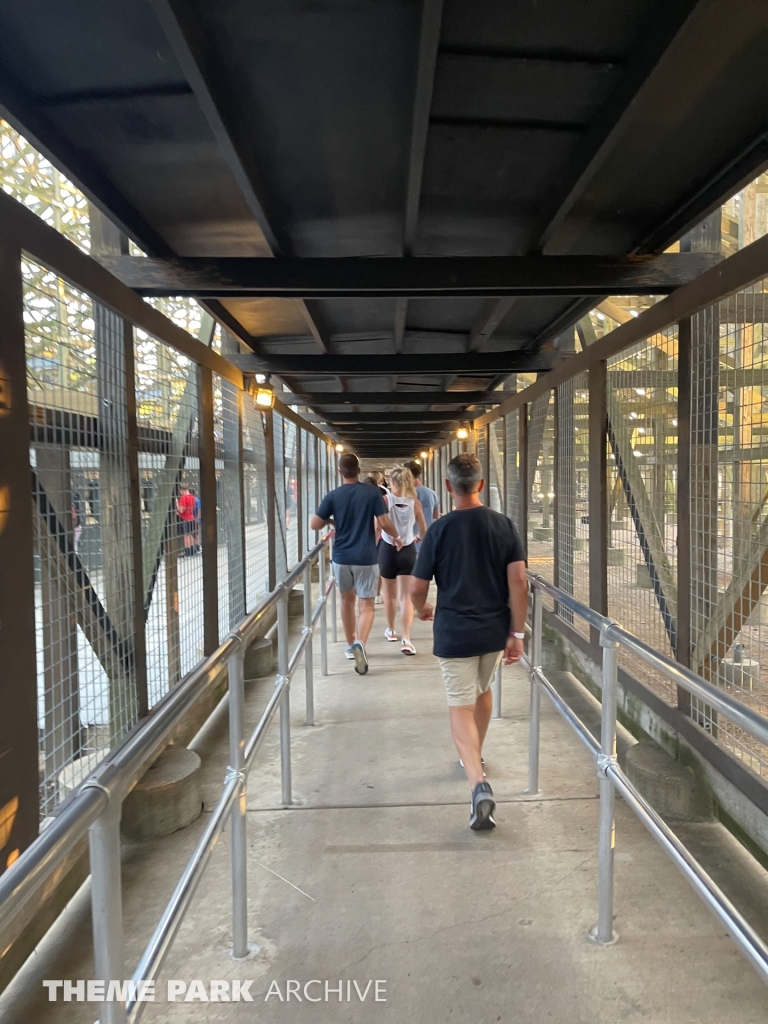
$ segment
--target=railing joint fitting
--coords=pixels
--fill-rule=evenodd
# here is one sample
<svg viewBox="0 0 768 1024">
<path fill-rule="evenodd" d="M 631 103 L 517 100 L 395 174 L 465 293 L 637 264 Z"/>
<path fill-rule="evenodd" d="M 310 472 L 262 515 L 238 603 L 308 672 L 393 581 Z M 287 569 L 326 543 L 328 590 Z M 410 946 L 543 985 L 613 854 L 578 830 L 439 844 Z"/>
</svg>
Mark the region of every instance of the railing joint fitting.
<svg viewBox="0 0 768 1024">
<path fill-rule="evenodd" d="M 243 637 L 235 631 L 231 631 L 226 637 L 224 642 L 231 640 L 237 641 L 239 649 L 239 651 L 243 651 L 244 643 Z"/>
<path fill-rule="evenodd" d="M 225 786 L 235 780 L 239 781 L 241 785 L 245 784 L 247 776 L 245 768 L 235 768 L 230 765 L 227 769 L 224 782 Z"/>
<path fill-rule="evenodd" d="M 600 629 L 600 635 L 599 644 L 601 647 L 611 649 L 619 647 L 619 642 L 609 635 L 609 630 L 614 626 L 618 625 L 613 619 L 605 619 L 602 623 Z"/>
<path fill-rule="evenodd" d="M 618 766 L 618 757 L 614 754 L 609 755 L 601 753 L 597 755 L 596 761 L 598 777 L 602 779 L 607 778 L 608 769 L 613 766 Z"/>
</svg>

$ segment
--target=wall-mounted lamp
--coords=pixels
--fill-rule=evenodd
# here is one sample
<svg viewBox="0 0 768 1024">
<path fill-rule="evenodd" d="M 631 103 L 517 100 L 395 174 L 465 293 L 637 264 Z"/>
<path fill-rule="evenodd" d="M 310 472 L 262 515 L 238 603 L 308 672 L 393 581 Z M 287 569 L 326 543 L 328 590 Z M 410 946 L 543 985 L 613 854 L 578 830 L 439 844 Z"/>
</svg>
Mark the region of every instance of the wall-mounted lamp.
<svg viewBox="0 0 768 1024">
<path fill-rule="evenodd" d="M 343 452 L 344 448 L 343 444 L 339 443 L 338 442 L 335 446 L 335 451 L 339 453 Z"/>
<path fill-rule="evenodd" d="M 456 432 L 457 439 L 462 440 L 466 440 L 469 436 L 469 432 L 467 428 L 461 427 Z"/>
<path fill-rule="evenodd" d="M 275 403 L 275 394 L 270 388 L 264 387 L 257 387 L 253 393 L 254 403 L 257 407 L 266 408 L 273 408 Z"/>
<path fill-rule="evenodd" d="M 424 451 L 423 450 L 420 454 L 421 459 L 424 460 L 428 459 L 428 452 Z"/>
</svg>

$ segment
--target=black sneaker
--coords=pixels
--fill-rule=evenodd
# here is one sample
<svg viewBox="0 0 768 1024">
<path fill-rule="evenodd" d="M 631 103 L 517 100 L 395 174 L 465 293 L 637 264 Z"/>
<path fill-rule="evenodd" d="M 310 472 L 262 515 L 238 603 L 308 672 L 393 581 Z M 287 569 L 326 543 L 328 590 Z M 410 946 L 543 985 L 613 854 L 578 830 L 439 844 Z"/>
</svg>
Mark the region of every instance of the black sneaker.
<svg viewBox="0 0 768 1024">
<path fill-rule="evenodd" d="M 486 782 L 481 782 L 476 785 L 471 798 L 471 805 L 470 828 L 476 831 L 493 829 L 496 824 L 492 815 L 496 807 L 491 786 Z"/>
</svg>

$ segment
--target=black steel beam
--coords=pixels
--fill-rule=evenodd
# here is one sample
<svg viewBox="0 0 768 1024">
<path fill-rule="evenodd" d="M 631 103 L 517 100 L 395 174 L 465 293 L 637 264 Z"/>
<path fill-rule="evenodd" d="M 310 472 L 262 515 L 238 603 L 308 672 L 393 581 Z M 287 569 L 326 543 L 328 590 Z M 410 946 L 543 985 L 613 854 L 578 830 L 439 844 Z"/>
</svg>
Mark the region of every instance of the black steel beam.
<svg viewBox="0 0 768 1024">
<path fill-rule="evenodd" d="M 330 412 L 324 413 L 324 420 L 332 425 L 340 427 L 345 424 L 370 423 L 392 424 L 397 423 L 449 423 L 472 418 L 475 414 L 466 410 L 448 411 L 421 411 L 417 410 L 405 411 L 357 412 L 353 410 L 341 412 Z"/>
<path fill-rule="evenodd" d="M 202 28 L 192 8 L 179 0 L 149 0 L 151 5 L 214 136 L 223 157 L 228 165 L 249 208 L 260 228 L 268 248 L 275 255 L 284 252 L 290 253 L 290 240 L 286 232 L 280 233 L 276 227 L 281 219 L 273 209 L 266 213 L 261 173 L 253 146 L 253 133 L 243 130 L 230 115 L 239 108 L 238 97 L 225 93 L 225 77 L 219 74 Z M 328 332 L 315 307 L 302 303 L 301 309 L 311 334 L 323 350 L 328 350 Z M 228 121 L 223 112 L 230 112 Z"/>
<path fill-rule="evenodd" d="M 720 261 L 718 253 L 667 253 L 659 255 L 601 256 L 429 257 L 262 258 L 258 257 L 171 257 L 163 259 L 126 256 L 102 256 L 99 262 L 142 296 L 192 296 L 200 298 L 249 297 L 306 299 L 333 298 L 527 296 L 567 296 L 650 295 L 667 294 L 696 277 Z"/>
<path fill-rule="evenodd" d="M 517 393 L 510 391 L 421 391 L 369 392 L 350 392 L 304 391 L 302 395 L 280 395 L 284 404 L 294 406 L 328 407 L 333 406 L 442 406 L 497 405 Z M 768 371 L 766 371 L 766 383 L 768 383 Z"/>
<path fill-rule="evenodd" d="M 516 350 L 490 353 L 400 354 L 395 361 L 392 355 L 335 355 L 293 355 L 278 353 L 263 355 L 229 357 L 243 372 L 260 373 L 274 373 L 284 376 L 346 375 L 355 376 L 365 375 L 386 376 L 418 375 L 445 376 L 476 374 L 486 376 L 497 373 L 540 372 L 551 370 L 556 363 L 556 354 L 552 352 L 523 352 Z"/>
<path fill-rule="evenodd" d="M 423 0 L 420 39 L 411 130 L 411 138 L 406 195 L 403 240 L 403 256 L 412 255 L 415 242 L 426 149 L 442 20 L 443 0 Z M 407 298 L 401 297 L 396 301 L 394 321 L 394 345 L 396 353 L 402 351 L 407 315 Z"/>
</svg>

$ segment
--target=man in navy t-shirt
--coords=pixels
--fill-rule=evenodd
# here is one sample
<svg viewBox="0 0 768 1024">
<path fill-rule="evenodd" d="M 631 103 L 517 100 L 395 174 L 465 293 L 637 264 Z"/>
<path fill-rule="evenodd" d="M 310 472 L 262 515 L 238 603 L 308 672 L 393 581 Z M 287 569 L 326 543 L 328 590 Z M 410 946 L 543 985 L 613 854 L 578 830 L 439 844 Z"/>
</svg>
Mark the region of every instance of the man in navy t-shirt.
<svg viewBox="0 0 768 1024">
<path fill-rule="evenodd" d="M 474 454 L 460 454 L 449 462 L 447 488 L 454 496 L 454 510 L 433 523 L 425 535 L 413 574 L 412 591 L 414 610 L 422 619 L 434 618 L 434 653 L 438 658 L 447 693 L 452 736 L 472 788 L 470 827 L 475 830 L 493 829 L 495 803 L 490 785 L 485 780 L 482 764 L 482 747 L 491 716 L 492 704 L 491 683 L 500 659 L 507 665 L 518 661 L 522 655 L 528 591 L 523 545 L 510 519 L 483 505 L 480 495 L 484 485 L 481 464 Z M 437 586 L 436 610 L 427 604 L 428 584 L 434 576 Z"/>
<path fill-rule="evenodd" d="M 373 622 L 379 573 L 374 521 L 401 546 L 398 531 L 391 521 L 379 490 L 359 481 L 360 465 L 356 455 L 346 452 L 338 460 L 343 484 L 325 496 L 310 523 L 310 529 L 318 530 L 332 522 L 335 529 L 333 552 L 333 571 L 342 600 L 341 615 L 347 643 L 345 657 L 355 661 L 355 671 L 362 675 L 368 672 L 368 663 L 365 647 Z M 355 615 L 355 598 L 359 600 L 359 614 Z"/>
</svg>

